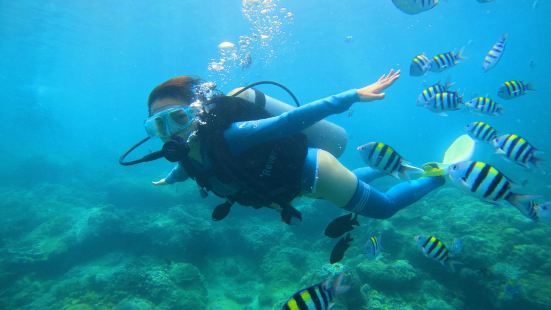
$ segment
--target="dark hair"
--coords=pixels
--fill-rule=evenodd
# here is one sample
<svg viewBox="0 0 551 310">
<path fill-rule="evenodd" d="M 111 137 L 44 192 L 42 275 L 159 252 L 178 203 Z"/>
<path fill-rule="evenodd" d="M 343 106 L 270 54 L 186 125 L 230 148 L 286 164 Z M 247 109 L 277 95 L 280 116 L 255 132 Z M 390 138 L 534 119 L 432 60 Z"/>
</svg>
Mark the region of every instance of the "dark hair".
<svg viewBox="0 0 551 310">
<path fill-rule="evenodd" d="M 200 83 L 200 79 L 195 77 L 187 76 L 179 76 L 170 79 L 162 83 L 154 88 L 151 92 L 148 98 L 148 112 L 151 116 L 151 106 L 154 101 L 166 98 L 171 98 L 184 100 L 190 103 L 194 96 L 193 86 L 194 86 Z"/>
</svg>

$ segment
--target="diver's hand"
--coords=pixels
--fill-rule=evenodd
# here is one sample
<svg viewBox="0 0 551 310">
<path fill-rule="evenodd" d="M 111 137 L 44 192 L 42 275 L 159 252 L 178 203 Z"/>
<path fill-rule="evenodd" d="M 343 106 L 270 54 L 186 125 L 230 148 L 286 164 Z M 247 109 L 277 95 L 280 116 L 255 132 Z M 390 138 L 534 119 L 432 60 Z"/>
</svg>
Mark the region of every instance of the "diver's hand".
<svg viewBox="0 0 551 310">
<path fill-rule="evenodd" d="M 374 83 L 357 90 L 357 93 L 359 97 L 360 101 L 364 102 L 384 99 L 385 95 L 384 90 L 392 85 L 400 76 L 400 70 L 396 71 L 392 68 L 387 75 L 383 75 Z"/>
<path fill-rule="evenodd" d="M 167 183 L 165 178 L 164 178 L 162 179 L 161 179 L 157 181 L 152 181 L 152 184 L 156 186 L 168 185 L 167 184 L 169 183 Z"/>
</svg>

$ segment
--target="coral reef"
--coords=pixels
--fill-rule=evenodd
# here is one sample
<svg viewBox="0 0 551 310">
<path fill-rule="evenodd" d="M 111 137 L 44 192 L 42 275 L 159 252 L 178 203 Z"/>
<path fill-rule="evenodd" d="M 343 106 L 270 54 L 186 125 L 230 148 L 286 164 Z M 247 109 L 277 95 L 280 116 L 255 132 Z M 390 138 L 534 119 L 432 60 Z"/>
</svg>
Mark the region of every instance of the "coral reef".
<svg viewBox="0 0 551 310">
<path fill-rule="evenodd" d="M 551 254 L 551 227 L 528 221 L 513 207 L 496 208 L 464 194 L 452 187 L 446 187 L 398 214 L 390 220 L 380 221 L 360 218 L 361 225 L 352 232 L 355 241 L 342 262 L 332 265 L 327 262 L 334 240 L 322 236 L 326 224 L 342 213 L 329 206 L 302 199 L 294 203 L 303 212 L 304 222 L 296 227 L 281 224 L 278 213 L 272 210 L 234 207 L 229 217 L 221 222 L 213 222 L 210 217 L 213 206 L 220 202 L 214 197 L 201 199 L 193 185 L 179 185 L 173 188 L 151 189 L 146 181 L 121 179 L 106 185 L 45 183 L 39 180 L 29 189 L 14 185 L 2 188 L 0 238 L 0 307 L 8 309 L 118 309 L 277 309 L 297 290 L 324 281 L 344 271 L 349 291 L 337 297 L 336 309 L 498 309 L 546 309 L 551 307 L 551 264 L 548 259 Z M 463 263 L 455 273 L 423 255 L 413 239 L 416 234 L 435 234 L 450 246 L 454 239 L 462 239 L 464 247 L 453 259 Z M 372 232 L 381 233 L 382 255 L 376 259 L 367 258 L 362 247 Z"/>
</svg>

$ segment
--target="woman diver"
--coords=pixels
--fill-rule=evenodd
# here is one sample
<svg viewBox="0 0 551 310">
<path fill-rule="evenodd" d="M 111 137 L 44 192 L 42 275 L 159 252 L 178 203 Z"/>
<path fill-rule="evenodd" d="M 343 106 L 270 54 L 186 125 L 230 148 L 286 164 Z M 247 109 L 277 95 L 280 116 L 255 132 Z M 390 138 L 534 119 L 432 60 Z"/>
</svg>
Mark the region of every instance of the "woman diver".
<svg viewBox="0 0 551 310">
<path fill-rule="evenodd" d="M 415 180 L 398 184 L 384 194 L 367 184 L 382 174 L 370 168 L 361 168 L 351 171 L 343 165 L 328 151 L 311 146 L 302 131 L 329 116 L 347 111 L 355 101 L 368 102 L 385 99 L 384 90 L 390 87 L 400 76 L 400 71 L 391 70 L 388 74 L 382 76 L 374 83 L 359 89 L 353 89 L 315 101 L 275 116 L 270 115 L 262 105 L 255 104 L 236 96 L 224 96 L 216 92 L 213 86 L 193 77 L 183 76 L 170 79 L 154 88 L 148 99 L 149 117 L 144 124 L 150 137 L 158 137 L 164 141 L 163 151 L 150 154 L 148 158 L 128 163 L 123 162 L 125 156 L 140 144 L 135 146 L 121 157 L 121 164 L 132 164 L 158 158 L 163 155 L 170 160 L 178 163 L 166 178 L 153 182 L 154 186 L 170 184 L 192 178 L 198 183 L 204 193 L 211 191 L 228 201 L 216 207 L 213 213 L 213 220 L 220 220 L 228 214 L 233 203 L 256 207 L 271 207 L 281 211 L 282 220 L 289 224 L 293 217 L 301 219 L 300 212 L 291 206 L 291 200 L 300 195 L 326 200 L 349 211 L 372 218 L 385 219 L 411 204 L 445 183 L 444 176 L 424 176 Z"/>
</svg>

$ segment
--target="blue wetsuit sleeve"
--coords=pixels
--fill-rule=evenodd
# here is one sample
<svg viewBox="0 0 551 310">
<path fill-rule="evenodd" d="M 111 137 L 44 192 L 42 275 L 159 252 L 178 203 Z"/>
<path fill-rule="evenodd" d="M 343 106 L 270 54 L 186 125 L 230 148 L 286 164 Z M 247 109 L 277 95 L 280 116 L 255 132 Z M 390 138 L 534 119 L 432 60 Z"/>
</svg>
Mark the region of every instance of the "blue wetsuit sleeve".
<svg viewBox="0 0 551 310">
<path fill-rule="evenodd" d="M 165 179 L 166 183 L 169 184 L 173 184 L 173 183 L 185 181 L 187 178 L 188 180 L 188 175 L 185 170 L 184 167 L 179 164 L 177 164 L 171 171 Z"/>
<path fill-rule="evenodd" d="M 258 120 L 238 122 L 232 124 L 224 133 L 225 138 L 228 143 L 233 154 L 236 155 L 256 144 L 259 144 L 267 141 L 284 137 L 301 131 L 309 127 L 315 123 L 333 114 L 341 113 L 349 109 L 353 103 L 359 101 L 356 89 L 352 89 L 342 93 L 324 98 L 307 104 L 274 117 Z"/>
</svg>

